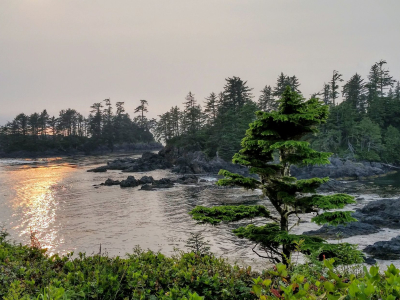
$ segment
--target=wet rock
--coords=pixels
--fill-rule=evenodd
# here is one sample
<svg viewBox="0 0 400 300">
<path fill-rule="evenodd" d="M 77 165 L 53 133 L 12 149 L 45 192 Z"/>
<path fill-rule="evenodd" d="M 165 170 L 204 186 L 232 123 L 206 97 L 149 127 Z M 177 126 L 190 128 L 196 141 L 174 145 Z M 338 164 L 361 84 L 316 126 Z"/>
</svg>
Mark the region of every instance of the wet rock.
<svg viewBox="0 0 400 300">
<path fill-rule="evenodd" d="M 396 199 L 384 199 L 373 201 L 369 203 L 362 208 L 356 211 L 353 215 L 356 218 L 361 222 L 370 224 L 379 227 L 391 228 L 396 229 L 400 229 L 400 198 Z"/>
<path fill-rule="evenodd" d="M 363 251 L 371 255 L 375 258 L 389 260 L 395 259 L 399 259 L 400 257 L 400 236 L 398 236 L 388 241 L 380 241 L 368 246 Z"/>
<path fill-rule="evenodd" d="M 324 225 L 319 229 L 317 230 L 304 232 L 305 235 L 315 236 L 327 239 L 343 238 L 347 238 L 352 236 L 361 235 L 366 235 L 379 232 L 380 228 L 376 226 L 370 224 L 359 222 L 352 222 L 346 225 L 348 226 L 340 225 L 336 226 Z"/>
<path fill-rule="evenodd" d="M 225 161 L 221 158 L 217 156 L 211 159 L 206 156 L 203 152 L 199 151 L 193 152 L 187 152 L 182 154 L 174 160 L 175 166 L 172 170 L 172 172 L 183 174 L 216 174 L 222 169 L 239 174 L 248 176 L 249 174 L 247 168 L 242 166 L 230 163 Z"/>
<path fill-rule="evenodd" d="M 143 176 L 139 181 L 140 184 L 150 184 L 154 182 L 154 180 L 152 176 Z"/>
<path fill-rule="evenodd" d="M 185 175 L 176 179 L 176 182 L 182 184 L 196 184 L 198 181 L 198 177 L 194 175 Z"/>
<path fill-rule="evenodd" d="M 113 180 L 109 178 L 104 182 L 103 186 L 104 185 L 107 186 L 120 185 L 120 181 L 118 180 Z"/>
<path fill-rule="evenodd" d="M 175 185 L 174 184 L 170 179 L 167 178 L 163 178 L 159 180 L 154 180 L 152 184 L 151 185 L 149 184 L 142 185 L 141 190 L 145 190 L 148 191 L 156 189 L 167 188 L 171 188 Z"/>
<path fill-rule="evenodd" d="M 87 170 L 87 172 L 107 172 L 107 166 L 102 166 L 92 169 Z"/>
<path fill-rule="evenodd" d="M 305 179 L 315 177 L 345 178 L 350 179 L 357 179 L 374 176 L 381 175 L 389 171 L 386 167 L 379 163 L 361 162 L 357 162 L 349 160 L 344 160 L 334 157 L 330 159 L 331 164 L 327 165 L 319 166 L 311 166 L 300 168 L 293 166 L 291 168 L 291 174 L 299 179 Z"/>
<path fill-rule="evenodd" d="M 200 179 L 199 182 L 204 183 L 208 181 L 205 179 Z"/>
<path fill-rule="evenodd" d="M 136 180 L 134 176 L 128 176 L 126 180 L 122 180 L 120 183 L 120 186 L 123 187 L 135 187 L 139 185 L 140 184 L 138 180 Z"/>
<path fill-rule="evenodd" d="M 107 163 L 107 166 L 103 166 L 107 169 L 114 170 L 121 170 L 124 172 L 141 172 L 150 171 L 158 169 L 164 169 L 171 168 L 172 164 L 164 157 L 158 154 L 153 153 L 149 152 L 144 152 L 141 158 L 136 159 L 130 158 L 119 158 Z"/>
<path fill-rule="evenodd" d="M 375 259 L 371 257 L 365 257 L 364 255 L 363 260 L 364 258 L 364 263 L 365 263 L 369 265 L 375 265 L 377 263 L 376 259 Z"/>
</svg>

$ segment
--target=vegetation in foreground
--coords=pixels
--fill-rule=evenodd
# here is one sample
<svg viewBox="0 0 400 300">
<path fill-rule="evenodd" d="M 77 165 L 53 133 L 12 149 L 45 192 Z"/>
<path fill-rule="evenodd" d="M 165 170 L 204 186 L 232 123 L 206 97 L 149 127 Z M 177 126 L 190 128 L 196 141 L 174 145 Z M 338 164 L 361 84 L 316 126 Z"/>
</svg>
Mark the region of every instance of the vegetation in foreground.
<svg viewBox="0 0 400 300">
<path fill-rule="evenodd" d="M 261 273 L 252 272 L 250 268 L 243 268 L 228 264 L 226 260 L 219 258 L 208 252 L 208 247 L 195 239 L 187 245 L 194 251 L 188 253 L 180 252 L 175 256 L 167 257 L 160 253 L 136 249 L 125 258 L 97 255 L 87 256 L 82 252 L 75 258 L 71 254 L 61 257 L 57 255 L 49 256 L 41 249 L 12 243 L 6 239 L 8 233 L 2 232 L 0 236 L 0 298 L 7 300 L 23 300 L 34 299 L 38 300 L 87 299 L 174 299 L 178 300 L 225 299 L 387 299 L 394 300 L 400 298 L 400 270 L 391 265 L 384 273 L 380 273 L 378 267 L 374 266 L 369 269 L 356 267 L 333 268 L 333 259 L 321 261 L 317 260 L 318 251 L 307 257 L 307 264 L 295 266 L 291 262 L 288 267 L 283 264 L 277 264 L 272 268 Z"/>
</svg>

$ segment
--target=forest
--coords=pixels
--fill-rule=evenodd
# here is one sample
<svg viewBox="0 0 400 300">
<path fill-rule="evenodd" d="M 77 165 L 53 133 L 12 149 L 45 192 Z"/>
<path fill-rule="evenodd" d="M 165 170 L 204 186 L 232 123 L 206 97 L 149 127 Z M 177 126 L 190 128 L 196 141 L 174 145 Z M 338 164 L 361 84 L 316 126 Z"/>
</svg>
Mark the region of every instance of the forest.
<svg viewBox="0 0 400 300">
<path fill-rule="evenodd" d="M 356 160 L 381 161 L 389 163 L 400 163 L 400 155 L 397 150 L 400 146 L 400 83 L 391 76 L 385 60 L 381 60 L 372 65 L 365 79 L 357 72 L 345 82 L 341 73 L 335 70 L 322 86 L 321 90 L 314 93 L 311 97 L 319 98 L 329 109 L 330 114 L 327 123 L 323 125 L 319 134 L 305 137 L 318 150 L 332 152 L 340 157 Z M 243 79 L 234 76 L 226 79 L 226 83 L 221 92 L 217 93 L 213 92 L 206 98 L 202 107 L 192 92 L 187 93 L 183 109 L 175 106 L 165 113 L 160 115 L 153 131 L 156 138 L 171 146 L 182 148 L 188 151 L 203 151 L 211 157 L 217 155 L 229 161 L 240 148 L 240 142 L 245 133 L 249 123 L 255 119 L 255 111 L 259 110 L 269 112 L 276 110 L 279 104 L 279 100 L 286 87 L 290 86 L 292 90 L 301 93 L 299 80 L 295 75 L 289 76 L 282 73 L 278 76 L 275 86 L 267 85 L 262 89 L 258 100 L 254 101 L 253 90 Z"/>
<path fill-rule="evenodd" d="M 116 145 L 125 145 L 143 143 L 150 143 L 155 146 L 162 146 L 155 143 L 152 133 L 150 131 L 156 120 L 149 120 L 145 115 L 148 110 L 148 102 L 145 100 L 140 100 L 140 104 L 134 111 L 137 115 L 132 119 L 124 108 L 124 102 L 116 102 L 114 108 L 109 98 L 101 102 L 95 103 L 90 107 L 91 109 L 89 116 L 85 117 L 74 109 L 64 109 L 60 111 L 58 116 L 50 116 L 45 109 L 39 113 L 36 112 L 30 115 L 22 113 L 17 115 L 12 121 L 1 127 L 0 134 L 0 150 L 9 153 L 17 151 L 27 151 L 36 152 L 50 150 L 59 150 L 67 152 L 71 150 L 77 150 L 89 153 L 102 147 L 109 151 L 113 151 Z"/>
<path fill-rule="evenodd" d="M 226 83 L 221 92 L 211 92 L 202 105 L 192 92 L 187 93 L 182 109 L 178 104 L 159 116 L 158 120 L 147 118 L 148 101 L 142 99 L 134 112 L 136 116 L 132 119 L 124 108 L 124 102 L 116 102 L 114 108 L 109 98 L 93 104 L 89 115 L 85 117 L 74 109 L 65 109 L 60 111 L 58 116 L 50 116 L 46 110 L 28 115 L 22 113 L 0 128 L 0 147 L 3 152 L 10 153 L 17 151 L 26 150 L 39 152 L 51 149 L 66 151 L 73 149 L 88 153 L 101 147 L 111 151 L 118 145 L 137 143 L 152 143 L 156 140 L 172 147 L 176 147 L 188 151 L 203 151 L 210 157 L 219 156 L 228 161 L 240 148 L 240 143 L 250 123 L 255 120 L 255 112 L 259 110 L 269 112 L 276 110 L 281 96 L 287 86 L 301 94 L 299 79 L 295 75 L 291 76 L 281 73 L 274 86 L 267 84 L 260 92 L 258 99 L 254 99 L 253 90 L 247 82 L 236 76 L 225 78 Z M 342 74 L 335 70 L 322 86 L 321 90 L 310 96 L 318 98 L 330 108 L 328 122 L 322 126 L 319 134 L 305 137 L 316 150 L 331 152 L 340 157 L 355 160 L 379 161 L 395 164 L 400 163 L 400 155 L 397 150 L 400 146 L 400 83 L 391 76 L 384 59 L 372 65 L 365 79 L 358 72 L 345 81 Z"/>
</svg>

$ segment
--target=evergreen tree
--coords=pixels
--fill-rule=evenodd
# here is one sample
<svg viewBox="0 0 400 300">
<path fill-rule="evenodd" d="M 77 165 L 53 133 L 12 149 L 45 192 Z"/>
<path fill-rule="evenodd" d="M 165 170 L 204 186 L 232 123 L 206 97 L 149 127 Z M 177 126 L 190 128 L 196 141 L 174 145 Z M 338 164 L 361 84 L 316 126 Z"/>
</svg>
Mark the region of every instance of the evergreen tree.
<svg viewBox="0 0 400 300">
<path fill-rule="evenodd" d="M 334 70 L 333 73 L 330 83 L 331 101 L 333 105 L 333 106 L 337 105 L 336 100 L 339 96 L 339 82 L 341 82 L 343 81 L 342 76 L 338 71 Z"/>
<path fill-rule="evenodd" d="M 350 80 L 343 86 L 342 94 L 345 102 L 346 101 L 349 103 L 351 108 L 357 110 L 362 115 L 366 110 L 366 89 L 364 81 L 358 73 L 352 76 Z"/>
<path fill-rule="evenodd" d="M 243 81 L 240 77 L 233 76 L 232 78 L 226 78 L 226 83 L 224 87 L 223 95 L 224 95 L 222 106 L 223 110 L 225 111 L 229 110 L 233 110 L 234 112 L 238 112 L 245 104 L 251 101 L 252 95 L 251 93 L 252 89 L 247 86 L 247 81 Z"/>
<path fill-rule="evenodd" d="M 267 85 L 266 85 L 262 91 L 258 101 L 258 107 L 260 110 L 268 112 L 273 111 L 277 109 L 279 104 L 274 98 L 271 86 Z"/>
<path fill-rule="evenodd" d="M 213 125 L 214 124 L 217 117 L 218 111 L 218 100 L 217 96 L 213 91 L 206 99 L 205 105 L 204 107 L 204 111 L 206 118 L 207 122 L 209 125 Z"/>
<path fill-rule="evenodd" d="M 140 121 L 139 123 L 140 127 L 144 128 L 146 123 L 144 113 L 147 112 L 148 112 L 147 105 L 148 107 L 148 101 L 146 100 L 140 100 L 140 104 L 141 103 L 138 107 L 135 108 L 134 113 L 140 113 Z"/>
<path fill-rule="evenodd" d="M 235 229 L 234 233 L 241 238 L 246 238 L 256 243 L 253 249 L 254 253 L 258 244 L 266 253 L 266 257 L 275 262 L 282 262 L 286 264 L 295 248 L 295 242 L 303 240 L 303 251 L 322 249 L 333 256 L 338 245 L 326 244 L 324 239 L 302 235 L 291 234 L 289 224 L 292 217 L 300 219 L 299 215 L 307 213 L 318 213 L 311 221 L 320 224 L 329 224 L 333 225 L 344 224 L 355 219 L 351 217 L 349 211 L 336 211 L 330 212 L 326 210 L 342 208 L 347 204 L 354 203 L 353 197 L 344 194 L 328 195 L 316 195 L 316 189 L 322 184 L 328 181 L 328 178 L 315 178 L 304 180 L 298 180 L 290 175 L 290 165 L 305 165 L 328 164 L 330 153 L 318 152 L 312 149 L 308 142 L 301 140 L 305 135 L 318 132 L 317 126 L 326 121 L 329 109 L 316 99 L 304 100 L 299 94 L 287 88 L 282 96 L 278 112 L 257 112 L 257 120 L 251 124 L 242 143 L 242 149 L 233 157 L 233 162 L 249 167 L 250 172 L 259 175 L 259 179 L 234 174 L 224 170 L 219 171 L 225 178 L 218 181 L 220 186 L 241 186 L 247 189 L 261 189 L 264 195 L 277 211 L 275 216 L 264 206 L 222 206 L 210 208 L 199 206 L 192 210 L 191 214 L 195 220 L 204 223 L 217 224 L 223 221 L 230 222 L 261 217 L 270 221 L 261 226 L 251 225 Z M 278 153 L 280 157 L 279 163 L 274 162 L 273 153 Z M 354 263 L 348 261 L 342 263 Z"/>
<path fill-rule="evenodd" d="M 189 92 L 185 99 L 184 105 L 185 105 L 183 118 L 182 122 L 183 130 L 186 133 L 191 134 L 195 134 L 201 127 L 203 119 L 202 111 L 200 105 L 198 105 L 193 93 Z"/>
<path fill-rule="evenodd" d="M 273 91 L 273 96 L 280 98 L 284 92 L 287 86 L 288 82 L 287 78 L 289 77 L 285 75 L 284 75 L 282 71 L 281 74 L 278 76 L 276 85 Z"/>
<path fill-rule="evenodd" d="M 318 94 L 322 96 L 322 101 L 323 101 L 325 105 L 332 105 L 331 96 L 331 88 L 330 84 L 328 84 L 324 83 L 324 85 L 322 91 Z"/>
</svg>

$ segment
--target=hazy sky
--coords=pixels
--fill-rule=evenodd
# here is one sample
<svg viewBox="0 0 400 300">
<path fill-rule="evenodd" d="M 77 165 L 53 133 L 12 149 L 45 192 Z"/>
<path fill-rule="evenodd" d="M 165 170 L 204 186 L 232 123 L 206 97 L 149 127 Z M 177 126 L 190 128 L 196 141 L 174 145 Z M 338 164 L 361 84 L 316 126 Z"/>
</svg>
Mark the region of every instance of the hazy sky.
<svg viewBox="0 0 400 300">
<path fill-rule="evenodd" d="M 295 75 L 300 79 L 302 92 L 306 96 L 321 89 L 324 82 L 329 80 L 333 70 L 339 70 L 346 80 L 356 72 L 366 76 L 372 64 L 381 59 L 387 60 L 389 69 L 396 79 L 400 79 L 400 0 L 340 0 L 329 1 L 321 0 L 146 0 L 0 0 L 0 125 L 22 111 L 28 114 L 48 108 L 48 113 L 58 115 L 59 109 L 74 108 L 86 115 L 91 104 L 110 97 L 112 102 L 124 101 L 126 110 L 132 115 L 141 98 L 149 101 L 150 118 L 162 113 L 174 105 L 181 105 L 188 91 L 192 91 L 201 103 L 210 92 L 221 92 L 226 77 L 239 76 L 253 88 L 256 100 L 265 84 L 274 85 L 281 71 L 288 75 Z"/>
</svg>

